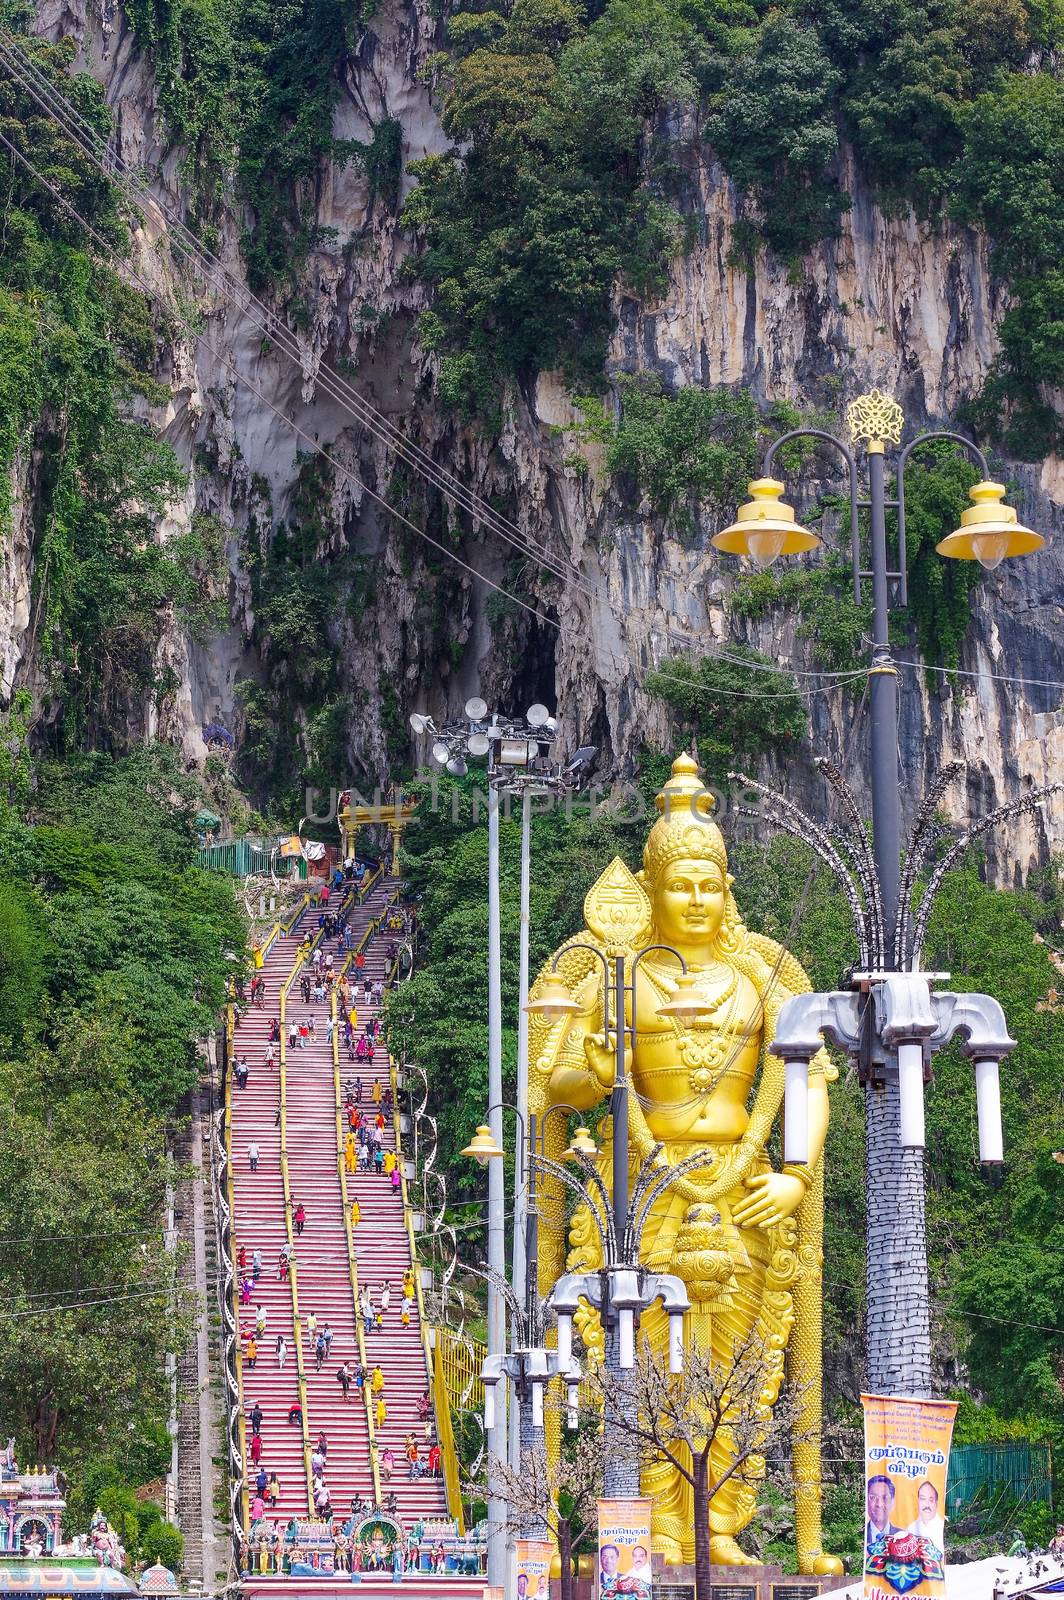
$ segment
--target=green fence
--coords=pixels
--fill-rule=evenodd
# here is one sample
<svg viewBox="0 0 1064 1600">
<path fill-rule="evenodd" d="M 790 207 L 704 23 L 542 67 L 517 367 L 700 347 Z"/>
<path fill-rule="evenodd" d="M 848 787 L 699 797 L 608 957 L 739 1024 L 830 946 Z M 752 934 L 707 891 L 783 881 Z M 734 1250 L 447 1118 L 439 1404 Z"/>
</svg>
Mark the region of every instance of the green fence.
<svg viewBox="0 0 1064 1600">
<path fill-rule="evenodd" d="M 272 848 L 257 845 L 245 839 L 205 846 L 197 852 L 197 864 L 208 870 L 223 872 L 242 877 L 267 874 L 271 871 Z M 273 871 L 280 877 L 296 876 L 300 879 L 307 878 L 307 862 L 301 858 L 278 857 L 273 860 Z"/>
<path fill-rule="evenodd" d="M 979 1515 L 989 1524 L 1008 1509 L 1038 1503 L 1052 1504 L 1052 1463 L 1050 1445 L 1017 1440 L 999 1444 L 976 1444 L 954 1447 L 950 1453 L 946 1497 L 947 1516 L 951 1519 Z"/>
</svg>

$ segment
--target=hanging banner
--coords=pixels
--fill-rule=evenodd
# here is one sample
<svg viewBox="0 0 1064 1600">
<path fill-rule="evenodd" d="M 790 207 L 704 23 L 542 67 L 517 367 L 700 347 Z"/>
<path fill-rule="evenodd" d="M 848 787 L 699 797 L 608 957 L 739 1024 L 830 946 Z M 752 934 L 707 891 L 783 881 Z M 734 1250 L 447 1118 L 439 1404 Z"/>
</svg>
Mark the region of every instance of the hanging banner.
<svg viewBox="0 0 1064 1600">
<path fill-rule="evenodd" d="M 863 1394 L 865 1459 L 864 1600 L 895 1600 L 899 1596 L 945 1599 L 944 1540 L 947 1468 L 957 1403 Z"/>
<path fill-rule="evenodd" d="M 650 1600 L 652 1589 L 650 1555 L 651 1503 L 649 1499 L 604 1499 L 598 1502 L 598 1600 L 616 1596 L 634 1596 L 641 1600 Z"/>
<path fill-rule="evenodd" d="M 554 1553 L 554 1545 L 550 1541 L 517 1539 L 516 1544 L 516 1590 L 517 1600 L 549 1600 L 549 1578 L 551 1561 Z"/>
</svg>

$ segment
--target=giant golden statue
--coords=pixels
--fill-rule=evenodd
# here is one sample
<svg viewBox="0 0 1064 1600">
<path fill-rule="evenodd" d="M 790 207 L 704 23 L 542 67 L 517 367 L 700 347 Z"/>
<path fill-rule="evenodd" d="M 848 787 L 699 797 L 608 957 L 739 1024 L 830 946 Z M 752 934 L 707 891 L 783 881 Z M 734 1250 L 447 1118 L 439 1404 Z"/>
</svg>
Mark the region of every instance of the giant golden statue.
<svg viewBox="0 0 1064 1600">
<path fill-rule="evenodd" d="M 725 845 L 693 758 L 681 754 L 661 795 L 638 876 L 615 858 L 584 900 L 587 927 L 557 953 L 557 970 L 582 1011 L 556 1023 L 534 1013 L 529 1021 L 530 1106 L 542 1115 L 553 1103 L 588 1110 L 606 1099 L 614 1085 L 615 1051 L 603 1028 L 602 963 L 576 942 L 593 943 L 609 958 L 667 944 L 681 955 L 707 1008 L 690 1022 L 657 1013 L 676 990 L 681 967 L 667 952 L 648 952 L 636 966 L 636 1037 L 628 1056 L 631 1172 L 661 1144 L 657 1162 L 675 1165 L 704 1150 L 707 1164 L 677 1178 L 654 1204 L 643 1232 L 640 1257 L 647 1267 L 683 1278 L 691 1301 L 690 1332 L 724 1357 L 749 1337 L 766 1352 L 764 1402 L 776 1402 L 788 1347 L 800 1414 L 793 1460 L 799 1564 L 805 1572 L 839 1572 L 842 1564 L 822 1551 L 820 1527 L 821 1291 L 823 1212 L 822 1152 L 828 1121 L 827 1079 L 835 1073 L 823 1051 L 813 1061 L 810 1078 L 809 1165 L 773 1170 L 767 1149 L 784 1093 L 783 1063 L 767 1051 L 783 1001 L 811 987 L 801 965 L 774 941 L 745 929 L 733 898 Z M 585 1211 L 565 1224 L 560 1192 L 546 1184 L 541 1199 L 540 1266 L 547 1284 L 563 1271 L 591 1271 L 602 1264 L 598 1235 Z M 653 1500 L 653 1545 L 671 1564 L 693 1560 L 693 1512 L 689 1486 L 667 1462 L 643 1468 L 642 1491 Z M 720 1564 L 748 1561 L 735 1539 L 756 1510 L 756 1490 L 749 1474 L 735 1476 L 713 1497 L 710 1510 L 711 1557 Z M 656 1344 L 665 1340 L 665 1314 L 657 1305 L 642 1317 L 642 1334 Z M 577 1319 L 586 1344 L 601 1349 L 602 1335 L 596 1311 Z M 548 1154 L 561 1154 L 561 1116 L 547 1122 Z M 714 1477 L 727 1466 L 727 1437 L 714 1441 Z M 607 1121 L 599 1165 L 608 1184 L 611 1158 Z M 533 986 L 532 999 L 540 994 L 550 963 Z"/>
</svg>

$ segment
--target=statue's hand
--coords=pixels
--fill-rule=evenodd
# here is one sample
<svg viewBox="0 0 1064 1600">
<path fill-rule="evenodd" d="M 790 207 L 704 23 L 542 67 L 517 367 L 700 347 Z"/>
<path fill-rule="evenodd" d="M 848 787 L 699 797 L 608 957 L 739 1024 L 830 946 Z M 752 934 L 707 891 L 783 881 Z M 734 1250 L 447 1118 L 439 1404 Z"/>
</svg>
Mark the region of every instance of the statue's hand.
<svg viewBox="0 0 1064 1600">
<path fill-rule="evenodd" d="M 749 1193 L 731 1208 L 733 1222 L 742 1227 L 762 1226 L 766 1228 L 777 1224 L 793 1214 L 806 1194 L 806 1188 L 800 1179 L 783 1173 L 767 1172 L 747 1179 L 745 1186 Z"/>
<path fill-rule="evenodd" d="M 584 1039 L 584 1050 L 590 1068 L 596 1079 L 603 1089 L 611 1090 L 616 1082 L 616 1063 L 615 1046 L 612 1035 L 608 1037 L 602 1032 L 586 1035 Z M 630 1073 L 632 1061 L 632 1050 L 626 1046 L 625 1055 L 625 1073 Z"/>
</svg>

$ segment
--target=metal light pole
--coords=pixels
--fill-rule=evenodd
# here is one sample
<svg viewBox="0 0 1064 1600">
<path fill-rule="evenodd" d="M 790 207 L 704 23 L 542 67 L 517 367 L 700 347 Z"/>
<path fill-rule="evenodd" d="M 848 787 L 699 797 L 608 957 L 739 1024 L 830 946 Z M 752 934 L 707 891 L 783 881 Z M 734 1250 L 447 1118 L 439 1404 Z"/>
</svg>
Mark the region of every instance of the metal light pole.
<svg viewBox="0 0 1064 1600">
<path fill-rule="evenodd" d="M 521 1456 L 534 1448 L 542 1435 L 545 1389 L 552 1378 L 561 1377 L 567 1385 L 568 1424 L 575 1427 L 580 1369 L 572 1355 L 572 1320 L 581 1299 L 600 1311 L 606 1328 L 608 1360 L 619 1388 L 634 1363 L 638 1313 L 660 1299 L 670 1319 L 670 1371 L 681 1372 L 683 1357 L 682 1317 L 690 1308 L 684 1284 L 677 1276 L 647 1272 L 638 1261 L 642 1227 L 654 1199 L 674 1179 L 705 1161 L 702 1154 L 664 1171 L 654 1162 L 660 1146 L 640 1166 L 634 1198 L 634 1227 L 627 1211 L 627 1151 L 622 1159 L 625 1171 L 620 1222 L 594 1161 L 599 1152 L 585 1125 L 577 1128 L 564 1155 L 582 1167 L 583 1180 L 545 1153 L 545 1128 L 550 1115 L 582 1114 L 570 1104 L 554 1104 L 539 1119 L 533 1114 L 526 1125 L 518 1112 L 519 1149 L 524 1148 L 529 1204 L 526 1221 L 526 1250 L 529 1267 L 528 1293 L 522 1306 L 507 1284 L 500 1285 L 513 1311 L 514 1347 L 508 1354 L 487 1356 L 483 1369 L 486 1432 L 493 1426 L 496 1413 L 495 1387 L 506 1379 L 513 1381 L 519 1399 L 521 1449 L 516 1470 L 521 1471 Z M 563 1275 L 544 1299 L 538 1287 L 536 1173 L 554 1178 L 572 1191 L 579 1204 L 588 1204 L 602 1247 L 602 1271 Z M 621 1430 L 607 1430 L 604 1467 L 605 1492 L 615 1497 L 639 1494 L 639 1461 Z M 501 1165 L 504 1152 L 489 1123 L 481 1125 L 462 1154 L 484 1165 Z M 558 1314 L 557 1349 L 544 1348 L 544 1313 L 548 1306 Z M 625 992 L 623 965 L 614 979 L 622 1006 Z M 549 1002 L 561 1015 L 573 1002 L 566 997 Z M 615 1182 L 618 1156 L 613 1154 Z"/>
<path fill-rule="evenodd" d="M 797 1046 L 826 1036 L 850 1049 L 866 1087 L 868 1384 L 880 1394 L 929 1394 L 932 1380 L 923 1154 L 923 1080 L 932 1054 L 958 1029 L 984 1054 L 977 1059 L 977 1080 L 985 1083 L 991 1063 L 996 1094 L 997 1064 L 1011 1046 L 1002 1016 L 953 1002 L 986 1002 L 988 997 L 931 995 L 929 984 L 944 975 L 917 975 L 928 899 L 911 932 L 909 903 L 928 855 L 933 806 L 925 805 L 909 843 L 903 884 L 898 727 L 898 669 L 890 651 L 889 624 L 892 582 L 898 605 L 907 601 L 905 529 L 905 466 L 912 451 L 941 439 L 959 445 L 976 461 L 983 475 L 960 527 L 938 544 L 939 553 L 996 567 L 1004 557 L 1036 551 L 1045 541 L 1003 504 L 1004 486 L 990 482 L 986 458 L 970 440 L 950 431 L 921 435 L 898 454 L 895 499 L 887 497 L 885 471 L 886 444 L 900 445 L 904 414 L 894 401 L 874 390 L 848 407 L 852 446 L 865 445 L 869 499 L 859 498 L 857 458 L 850 443 L 818 429 L 796 429 L 771 444 L 764 461 L 765 477 L 750 485 L 751 500 L 712 542 L 720 550 L 749 557 L 756 566 L 819 546 L 820 537 L 798 525 L 771 470 L 779 449 L 802 436 L 828 442 L 845 457 L 849 474 L 851 555 L 855 599 L 861 600 L 861 578 L 871 577 L 873 609 L 870 703 L 870 742 L 873 839 L 871 859 L 854 800 L 831 763 L 819 762 L 848 812 L 841 836 L 827 833 L 782 796 L 745 779 L 775 810 L 770 820 L 809 842 L 847 887 L 865 970 L 853 976 L 861 998 L 856 1012 L 843 994 L 800 998 L 821 1005 L 804 1011 L 805 1033 L 791 1037 L 781 1016 L 778 1044 L 796 1066 L 810 1056 Z M 1000 1118 L 995 1132 L 989 1091 L 979 1092 L 983 1153 L 1000 1147 Z M 886 531 L 887 507 L 898 510 L 898 569 L 889 567 Z M 862 571 L 859 515 L 870 512 L 870 571 Z M 991 821 L 1030 807 L 1040 794 L 994 813 Z M 929 801 L 937 800 L 946 784 L 940 781 Z M 977 1014 L 974 1034 L 966 1021 Z"/>
<path fill-rule="evenodd" d="M 517 1094 L 520 1111 L 527 1124 L 528 1087 L 527 1020 L 523 1008 L 528 986 L 531 798 L 534 793 L 564 792 L 594 751 L 586 746 L 564 768 L 550 759 L 557 724 L 544 705 L 533 704 L 521 720 L 489 715 L 486 701 L 474 696 L 464 706 L 467 723 L 449 724 L 439 730 L 428 716 L 414 712 L 409 723 L 417 736 L 431 735 L 433 758 L 457 778 L 468 773 L 467 757 L 488 758 L 488 1088 L 491 1136 L 502 1147 L 502 1018 L 499 806 L 502 793 L 520 794 L 522 802 L 519 1049 Z M 488 1356 L 503 1357 L 506 1347 L 505 1177 L 502 1162 L 493 1162 L 489 1168 L 487 1230 L 488 1258 Z M 502 1586 L 506 1582 L 507 1543 L 504 1504 L 488 1494 L 488 1584 Z M 515 1172 L 514 1279 L 519 1305 L 525 1298 L 525 1182 L 520 1161 Z M 499 1459 L 508 1458 L 506 1401 L 494 1407 L 489 1451 Z M 520 1438 L 516 1425 L 510 1429 L 510 1459 L 519 1462 Z"/>
<path fill-rule="evenodd" d="M 674 1337 L 689 1306 L 684 1281 L 673 1275 L 647 1272 L 639 1258 L 642 1229 L 654 1200 L 673 1179 L 705 1162 L 703 1152 L 663 1171 L 654 1160 L 657 1150 L 639 1167 L 634 1204 L 630 1204 L 626 1046 L 635 1044 L 637 1025 L 637 971 L 642 958 L 656 951 L 674 955 L 684 975 L 688 971 L 682 955 L 670 946 L 653 943 L 632 956 L 627 975 L 624 956 L 609 958 L 595 945 L 578 942 L 566 946 L 566 954 L 579 949 L 593 954 L 603 968 L 603 1034 L 608 1043 L 613 1025 L 614 1083 L 611 1098 L 612 1132 L 612 1196 L 607 1195 L 596 1165 L 585 1155 L 577 1156 L 584 1171 L 588 1199 L 597 1198 L 603 1213 L 593 1201 L 587 1208 L 598 1229 L 604 1262 L 601 1272 L 565 1274 L 551 1291 L 550 1300 L 559 1317 L 559 1359 L 568 1358 L 573 1314 L 581 1298 L 600 1310 L 605 1335 L 606 1362 L 618 1391 L 622 1390 L 635 1359 L 639 1314 L 660 1298 L 674 1321 L 670 1321 L 670 1363 L 675 1371 L 682 1360 L 682 1336 Z M 604 1494 L 615 1499 L 639 1496 L 640 1479 L 638 1446 L 624 1430 L 608 1429 L 604 1442 Z M 555 1021 L 582 1011 L 581 1004 L 570 995 L 563 982 L 548 980 L 527 1009 Z M 696 1015 L 708 1009 L 704 1000 L 687 990 L 658 1008 L 658 1015 Z M 558 1178 L 557 1164 L 540 1162 Z M 557 973 L 560 956 L 556 956 L 551 971 Z"/>
<path fill-rule="evenodd" d="M 492 1131 L 501 1142 L 502 1042 L 499 852 L 499 791 L 489 785 L 488 802 L 488 1098 L 497 1108 L 492 1114 Z M 489 1268 L 500 1278 L 505 1278 L 505 1207 L 504 1174 L 501 1164 L 493 1164 L 488 1177 L 487 1243 Z M 507 1542 L 504 1507 L 495 1496 L 488 1500 L 488 1585 L 505 1583 Z M 488 1354 L 502 1354 L 506 1344 L 506 1309 L 502 1295 L 489 1284 L 488 1309 Z M 502 1459 L 507 1453 L 507 1416 L 505 1406 L 498 1407 L 488 1444 L 489 1450 Z"/>
</svg>

